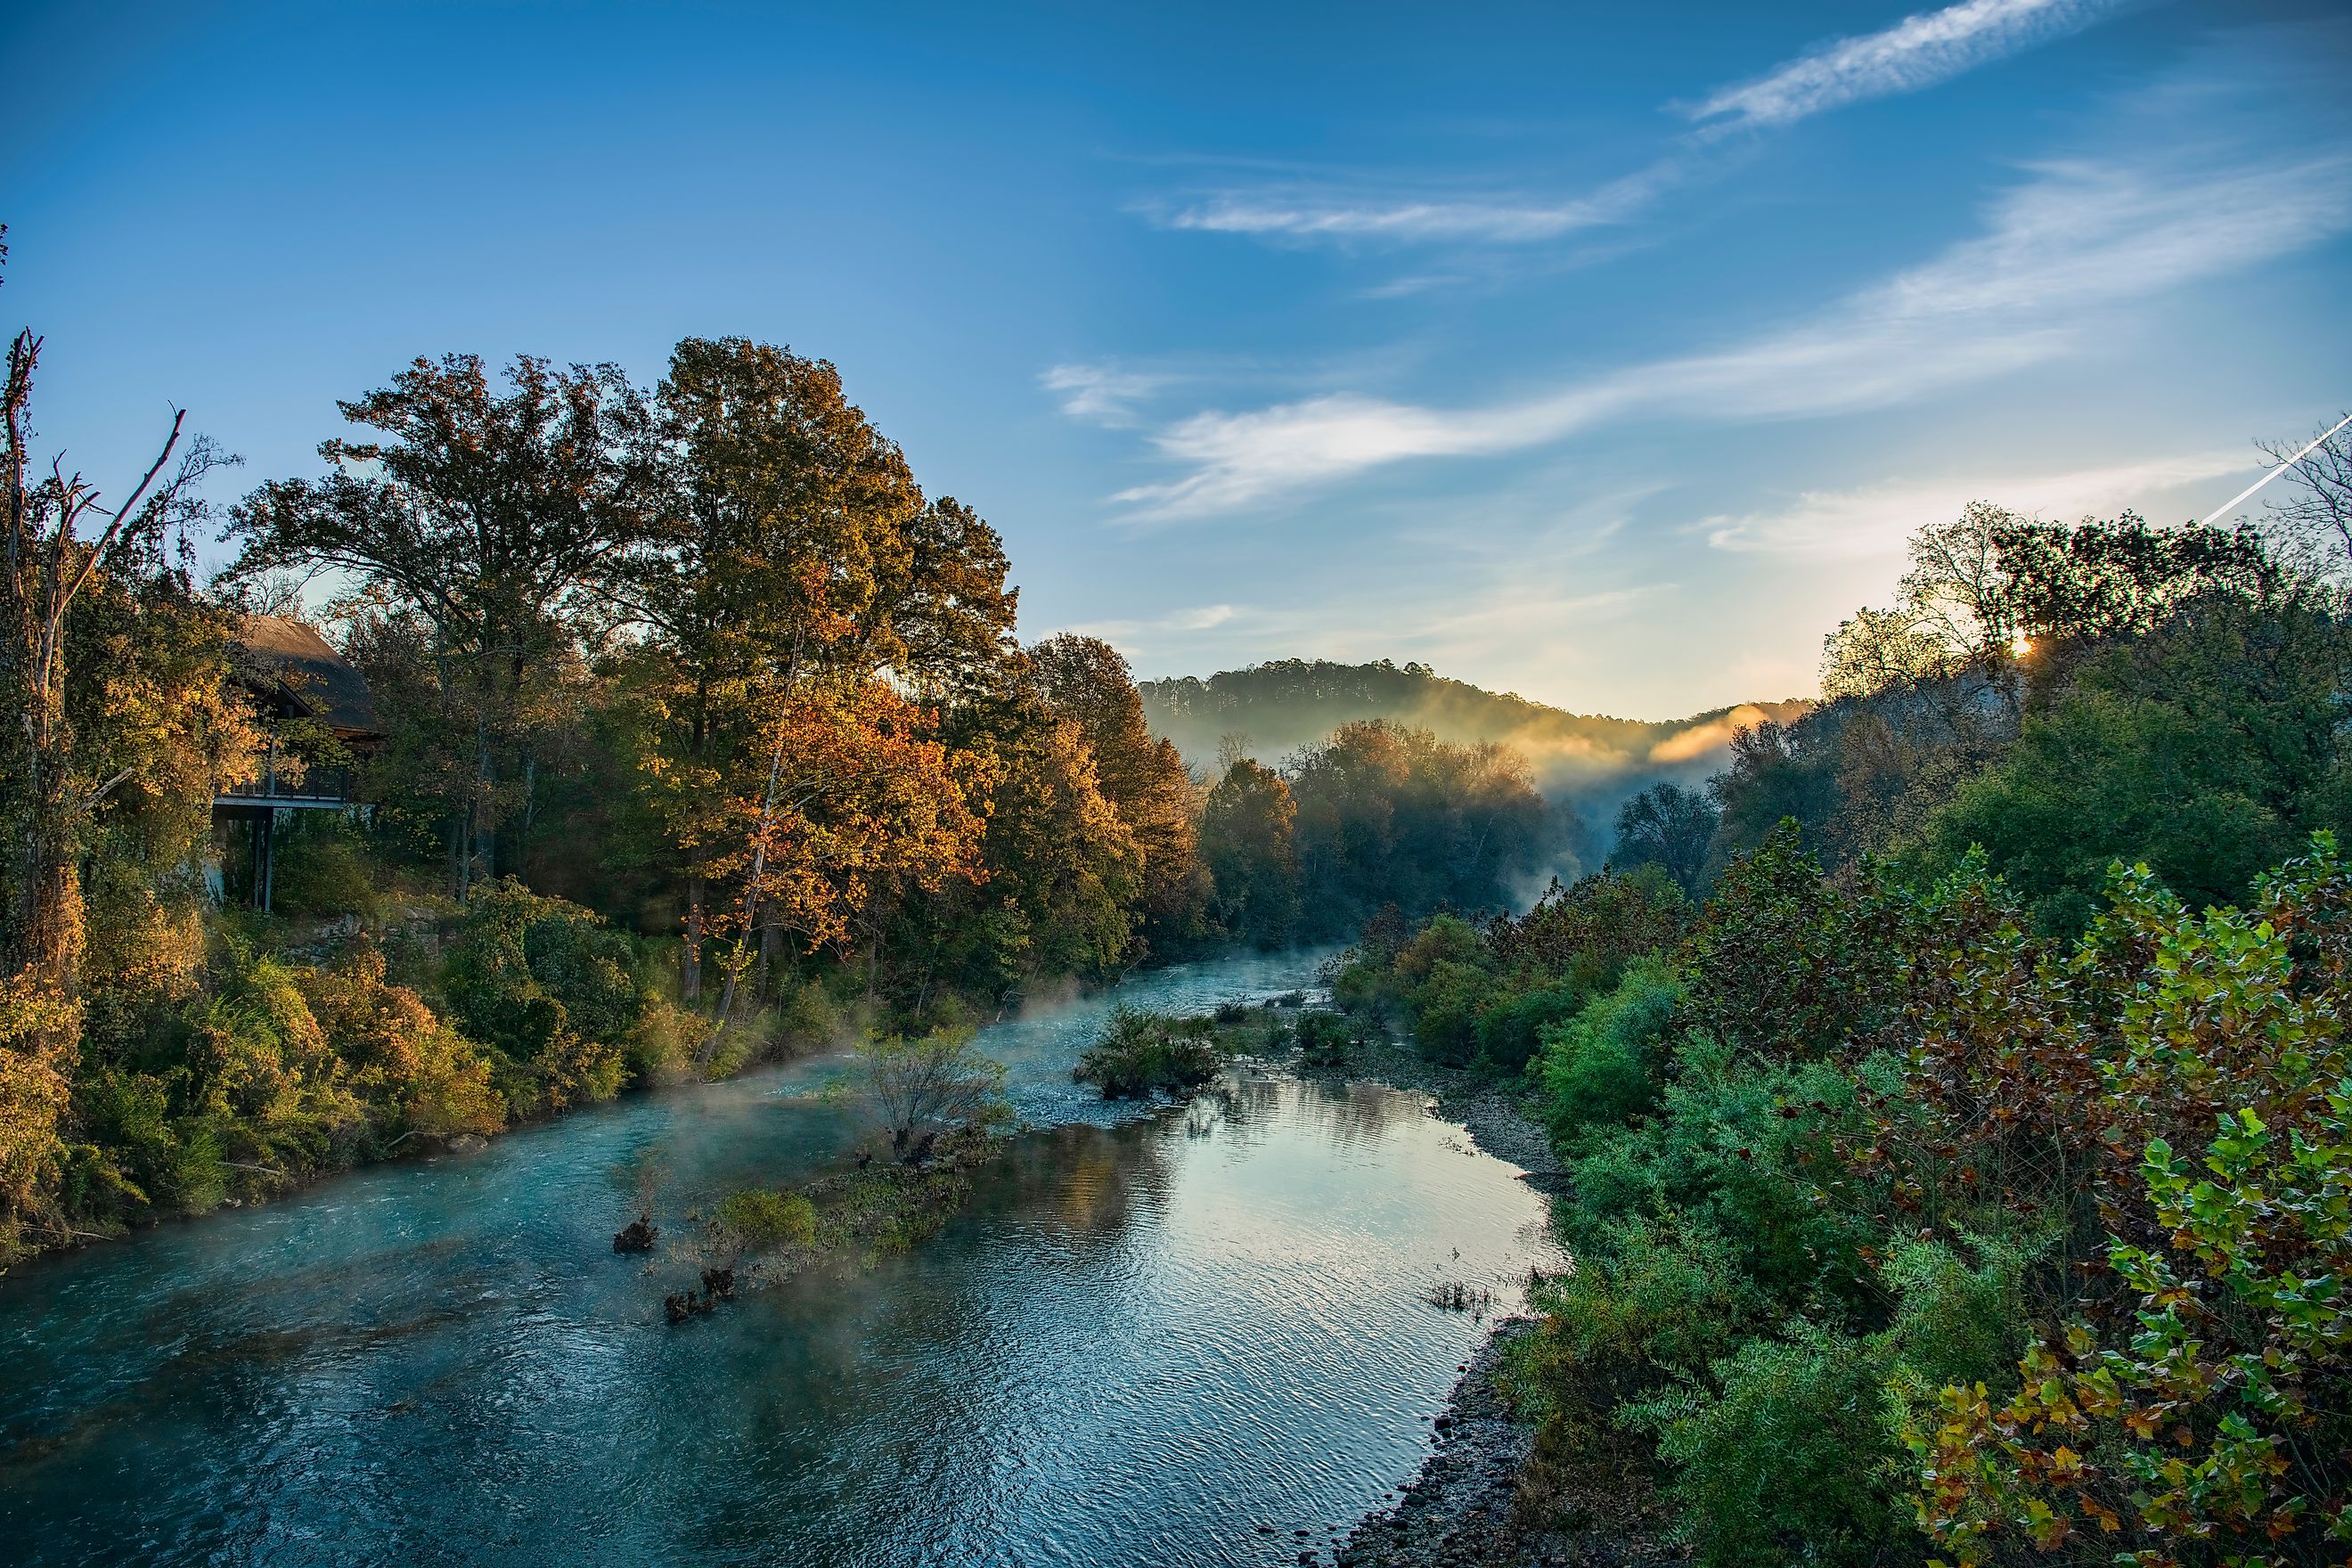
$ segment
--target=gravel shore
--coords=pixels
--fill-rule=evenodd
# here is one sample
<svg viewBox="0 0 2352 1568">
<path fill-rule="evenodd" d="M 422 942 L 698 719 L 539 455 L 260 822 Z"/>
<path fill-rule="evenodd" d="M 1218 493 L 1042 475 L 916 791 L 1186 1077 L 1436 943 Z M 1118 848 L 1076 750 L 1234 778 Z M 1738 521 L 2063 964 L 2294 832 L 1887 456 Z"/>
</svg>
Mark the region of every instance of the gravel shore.
<svg viewBox="0 0 2352 1568">
<path fill-rule="evenodd" d="M 1528 1171 L 1530 1184 L 1547 1192 L 1558 1191 L 1563 1170 L 1544 1131 L 1529 1117 L 1515 1087 L 1472 1072 L 1431 1062 L 1409 1043 L 1386 1037 L 1360 1046 L 1352 1054 L 1346 1078 L 1380 1082 L 1400 1089 L 1423 1091 L 1436 1098 L 1442 1114 L 1465 1125 L 1482 1150 Z"/>
<path fill-rule="evenodd" d="M 1535 1441 L 1535 1426 L 1516 1417 L 1496 1388 L 1496 1375 L 1512 1343 L 1537 1330 L 1531 1319 L 1500 1321 L 1467 1364 L 1444 1411 L 1434 1422 L 1436 1446 L 1419 1474 L 1392 1504 L 1359 1521 L 1328 1559 L 1338 1568 L 1663 1568 L 1683 1561 L 1683 1552 L 1646 1538 L 1646 1531 L 1601 1527 L 1590 1516 L 1534 1525 L 1523 1508 L 1514 1519 L 1514 1507 Z M 1551 1194 L 1562 1190 L 1565 1173 L 1547 1137 L 1512 1089 L 1476 1075 L 1431 1063 L 1405 1042 L 1386 1038 L 1358 1048 L 1345 1076 L 1433 1095 L 1442 1114 L 1465 1125 L 1483 1150 L 1525 1169 L 1528 1183 Z M 1301 1552 L 1300 1563 L 1323 1560 L 1313 1552 Z"/>
</svg>

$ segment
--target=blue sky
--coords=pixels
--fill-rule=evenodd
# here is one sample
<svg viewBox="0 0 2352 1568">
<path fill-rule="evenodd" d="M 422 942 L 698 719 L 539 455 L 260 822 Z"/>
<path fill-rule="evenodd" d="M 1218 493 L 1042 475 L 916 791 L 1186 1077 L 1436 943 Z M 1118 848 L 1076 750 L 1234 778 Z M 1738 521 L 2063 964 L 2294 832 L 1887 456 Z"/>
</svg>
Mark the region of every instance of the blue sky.
<svg viewBox="0 0 2352 1568">
<path fill-rule="evenodd" d="M 1858 604 L 1887 597 L 1907 530 L 1980 497 L 2045 514 L 2201 515 L 2253 477 L 2253 437 L 2306 435 L 2352 404 L 2344 284 L 2352 277 L 2352 22 L 2336 4 L 1980 0 L 1907 11 L 1898 4 L 1034 7 L 534 5 L 52 5 L 19 2 L 0 21 L 14 85 L 0 194 L 12 251 L 0 312 L 48 336 L 38 427 L 81 468 L 116 484 L 179 405 L 247 463 L 217 493 L 315 468 L 334 407 L 424 353 L 619 362 L 649 384 L 681 334 L 745 333 L 830 359 L 930 489 L 973 503 L 1006 535 L 1028 635 L 1079 626 L 1117 641 L 1144 675 L 1198 673 L 1287 655 L 1408 659 L 1569 708 L 1654 717 L 1811 690 L 1822 634 Z"/>
</svg>

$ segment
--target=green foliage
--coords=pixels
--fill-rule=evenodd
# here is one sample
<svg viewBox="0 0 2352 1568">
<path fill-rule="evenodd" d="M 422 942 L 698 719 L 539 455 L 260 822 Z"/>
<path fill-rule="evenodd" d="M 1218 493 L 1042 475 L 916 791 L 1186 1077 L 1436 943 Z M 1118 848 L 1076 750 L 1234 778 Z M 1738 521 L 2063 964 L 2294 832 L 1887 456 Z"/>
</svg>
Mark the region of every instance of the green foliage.
<svg viewBox="0 0 2352 1568">
<path fill-rule="evenodd" d="M 1202 807 L 1200 850 L 1213 886 L 1212 909 L 1220 926 L 1235 937 L 1266 948 L 1281 947 L 1294 938 L 1300 915 L 1300 889 L 1296 832 L 1297 806 L 1288 784 L 1277 773 L 1245 757 L 1234 760 L 1210 791 Z"/>
<path fill-rule="evenodd" d="M 448 953 L 443 985 L 462 1028 L 500 1054 L 504 1089 L 510 1100 L 562 1109 L 613 1098 L 624 1081 L 627 1042 L 646 1010 L 646 999 L 631 974 L 629 945 L 592 912 L 559 900 L 539 897 L 510 879 L 478 890 Z"/>
<path fill-rule="evenodd" d="M 716 1026 L 712 1020 L 657 995 L 647 995 L 640 1014 L 626 1034 L 623 1054 L 628 1082 L 646 1084 L 673 1080 L 694 1071 Z M 751 1055 L 748 1047 L 740 1055 L 731 1054 L 720 1070 L 707 1075 L 720 1078 L 740 1069 Z M 751 1030 L 739 1032 L 747 1047 L 753 1037 Z"/>
<path fill-rule="evenodd" d="M 814 1244 L 817 1232 L 817 1212 L 811 1199 L 803 1193 L 751 1188 L 730 1194 L 716 1206 L 712 1222 L 743 1247 L 754 1247 L 784 1245 L 804 1247 Z"/>
<path fill-rule="evenodd" d="M 75 1117 L 89 1143 L 89 1178 L 99 1191 L 85 1195 L 100 1199 L 89 1206 L 99 1213 L 120 1212 L 124 1202 L 152 1213 L 203 1213 L 217 1205 L 231 1188 L 217 1118 L 174 1115 L 168 1086 L 155 1076 L 104 1068 L 77 1086 Z"/>
<path fill-rule="evenodd" d="M 1407 995 L 1407 1009 L 1415 1040 L 1424 1053 L 1439 1062 L 1457 1066 L 1467 1065 L 1475 1056 L 1482 1016 L 1490 1004 L 1495 988 L 1494 977 L 1475 963 L 1445 959 L 1435 962 Z"/>
<path fill-rule="evenodd" d="M 1769 1318 L 1769 1301 L 1721 1231 L 1670 1212 L 1628 1218 L 1589 1232 L 1574 1272 L 1538 1294 L 1551 1351 L 1562 1366 L 1587 1366 L 1612 1384 L 1618 1398 L 1663 1378 L 1696 1379 Z"/>
<path fill-rule="evenodd" d="M 2112 860 L 2141 861 L 2192 905 L 2243 903 L 2259 871 L 2290 855 L 2307 832 L 2342 821 L 2345 805 L 2336 694 L 2352 672 L 2345 632 L 2326 619 L 2298 608 L 2262 616 L 2224 605 L 2135 643 L 2084 658 L 2046 707 L 2029 714 L 2009 755 L 1962 787 L 1923 825 L 1919 858 L 1931 868 L 1953 865 L 1972 844 L 2028 900 L 2043 929 L 2069 935 L 2082 930 L 2097 908 Z"/>
<path fill-rule="evenodd" d="M 1096 1084 L 1107 1100 L 1148 1098 L 1159 1093 L 1183 1093 L 1205 1082 L 1224 1067 L 1229 1056 L 1219 1041 L 1214 1020 L 1208 1017 L 1181 1018 L 1121 1007 L 1115 1008 L 1097 1043 L 1083 1053 L 1072 1075 L 1078 1081 Z"/>
<path fill-rule="evenodd" d="M 1589 998 L 1583 986 L 1564 980 L 1522 991 L 1500 986 L 1478 1016 L 1475 1026 L 1479 1057 L 1495 1068 L 1506 1073 L 1525 1068 L 1540 1049 L 1546 1032 L 1575 1018 Z"/>
<path fill-rule="evenodd" d="M 2193 915 L 2144 868 L 2111 872 L 2108 910 L 2070 945 L 2038 935 L 2026 905 L 1976 858 L 1921 892 L 1895 892 L 1877 875 L 1828 881 L 1786 842 L 1732 868 L 1675 965 L 1648 961 L 1547 1037 L 1533 1074 L 1575 1185 L 1558 1216 L 1578 1268 L 1537 1292 L 1545 1331 L 1517 1369 L 1524 1399 L 1562 1432 L 1613 1409 L 1622 1432 L 1647 1436 L 1697 1561 L 1717 1564 L 1916 1562 L 1929 1539 L 1954 1563 L 2318 1563 L 2341 1501 L 2313 1484 L 2352 1436 L 2340 1399 L 2352 1382 L 2352 1340 L 2336 1281 L 2352 1275 L 2352 1062 L 2337 989 L 2352 967 L 2352 879 L 2323 834 L 2311 856 L 2260 880 L 2258 908 Z"/>
<path fill-rule="evenodd" d="M 1625 964 L 1645 954 L 1674 950 L 1685 938 L 1694 912 L 1688 898 L 1661 866 L 1644 865 L 1628 870 L 1598 873 L 1564 887 L 1556 882 L 1525 916 L 1490 927 L 1486 934 L 1496 966 L 1533 986 L 1562 981 L 1589 994 L 1612 986 Z"/>
<path fill-rule="evenodd" d="M 2342 1397 L 2352 1382 L 2352 1319 L 2342 1296 L 2352 1262 L 2352 1041 L 2346 1037 L 2338 989 L 2352 965 L 2352 879 L 2324 834 L 2309 857 L 2263 880 L 2261 908 L 2192 915 L 2141 870 L 2115 873 L 2114 907 L 2082 940 L 2068 966 L 2122 1004 L 2112 1025 L 2094 1011 L 2073 1025 L 2099 1084 L 2079 1118 L 2097 1142 L 2084 1152 L 2106 1236 L 2095 1257 L 2108 1288 L 2063 1325 L 2045 1320 L 2001 1404 L 1963 1373 L 1942 1387 L 1937 1409 L 1907 1431 L 1920 1469 L 1919 1520 L 1958 1564 L 2002 1563 L 2032 1551 L 2063 1561 L 2109 1561 L 2121 1547 L 2137 1562 L 2266 1565 L 2336 1560 L 2351 1525 L 2341 1491 L 2325 1480 L 2351 1435 Z"/>
<path fill-rule="evenodd" d="M 1656 1050 L 1685 995 L 1678 976 L 1664 960 L 1651 957 L 1630 965 L 1615 989 L 1586 1005 L 1574 1017 L 1542 1030 L 1540 1058 L 1529 1067 L 1538 1084 L 1540 1111 L 1557 1144 L 1570 1148 L 1587 1125 L 1624 1123 L 1650 1110 L 1658 1097 Z"/>
<path fill-rule="evenodd" d="M 1689 937 L 1686 961 L 1692 972 L 1690 1022 L 1729 1046 L 1780 1056 L 1811 1056 L 1867 1047 L 1895 1016 L 1907 905 L 1901 894 L 1875 878 L 1864 880 L 1858 896 L 1825 882 L 1820 864 L 1801 847 L 1798 825 L 1784 820 L 1754 852 L 1735 858 Z"/>
<path fill-rule="evenodd" d="M 1658 866 L 1644 866 L 1628 873 L 1601 873 L 1564 889 L 1557 882 L 1527 915 L 1478 926 L 1451 913 L 1433 916 L 1410 933 L 1389 934 L 1387 921 L 1376 921 L 1334 975 L 1334 997 L 1344 1008 L 1402 1019 L 1423 1053 L 1443 1063 L 1514 1075 L 1528 1066 L 1549 1032 L 1577 1016 L 1595 994 L 1615 987 L 1630 964 L 1677 942 L 1689 921 L 1688 903 L 1674 880 Z"/>
<path fill-rule="evenodd" d="M 1299 1052 L 1300 1066 L 1310 1071 L 1325 1071 L 1346 1068 L 1355 1049 L 1363 1043 L 1360 1029 L 1342 1014 L 1313 1011 L 1303 1013 L 1292 1026 L 1292 1035 Z"/>
<path fill-rule="evenodd" d="M 1902 1505 L 1902 1483 L 1885 1387 L 1893 1372 L 1884 1342 L 1800 1320 L 1790 1337 L 1748 1339 L 1713 1369 L 1709 1388 L 1682 1388 L 1626 1408 L 1624 1420 L 1656 1433 L 1696 1563 L 1706 1568 L 1738 1568 L 1777 1563 L 1855 1568 L 1903 1560 L 1916 1543 Z"/>
<path fill-rule="evenodd" d="M 1559 856 L 1567 826 L 1535 791 L 1523 756 L 1491 742 L 1456 747 L 1423 731 L 1373 721 L 1344 724 L 1325 743 L 1302 750 L 1290 763 L 1289 788 L 1297 808 L 1296 842 L 1305 935 L 1354 931 L 1386 903 L 1418 912 L 1446 907 L 1488 910 L 1509 903 L 1511 887 Z"/>
<path fill-rule="evenodd" d="M 355 916 L 366 921 L 378 919 L 384 899 L 378 886 L 381 877 L 358 828 L 336 812 L 308 811 L 287 814 L 296 819 L 276 829 L 272 910 L 286 916 L 324 918 Z"/>
</svg>

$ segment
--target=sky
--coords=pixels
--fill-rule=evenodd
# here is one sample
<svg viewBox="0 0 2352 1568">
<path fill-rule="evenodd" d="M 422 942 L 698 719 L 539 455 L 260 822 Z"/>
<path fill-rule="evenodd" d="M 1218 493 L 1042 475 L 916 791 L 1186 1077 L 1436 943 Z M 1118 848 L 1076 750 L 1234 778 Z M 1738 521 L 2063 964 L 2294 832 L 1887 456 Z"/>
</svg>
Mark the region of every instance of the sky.
<svg viewBox="0 0 2352 1568">
<path fill-rule="evenodd" d="M 2306 437 L 2351 407 L 2352 13 L 2300 0 L 1845 0 L 1818 4 L 951 5 L 14 4 L 0 13 L 14 125 L 0 151 L 0 218 L 10 226 L 0 321 L 47 336 L 36 422 L 42 442 L 117 494 L 143 468 L 174 407 L 246 462 L 212 487 L 223 506 L 262 479 L 319 472 L 336 409 L 423 353 L 618 363 L 649 385 L 683 335 L 749 335 L 828 360 L 929 491 L 972 504 L 1004 534 L 1028 637 L 1075 628 L 1111 639 L 1148 678 L 1296 657 L 1404 661 L 1576 710 L 1657 719 L 1813 690 L 1822 633 L 1894 589 L 1907 533 L 1979 498 L 2041 516 L 2201 517 L 2260 473 L 2256 438 Z"/>
</svg>

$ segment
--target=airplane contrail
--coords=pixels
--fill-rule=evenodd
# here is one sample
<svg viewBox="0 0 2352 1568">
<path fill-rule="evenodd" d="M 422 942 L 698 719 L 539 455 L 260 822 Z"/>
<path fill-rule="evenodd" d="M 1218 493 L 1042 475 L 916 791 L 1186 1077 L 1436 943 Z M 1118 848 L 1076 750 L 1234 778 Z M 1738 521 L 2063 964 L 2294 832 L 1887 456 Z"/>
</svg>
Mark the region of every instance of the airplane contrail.
<svg viewBox="0 0 2352 1568">
<path fill-rule="evenodd" d="M 2352 415 L 2348 415 L 2335 426 L 2309 443 L 2292 458 L 2267 471 L 2259 479 L 2236 496 L 2208 516 L 2200 526 L 2210 526 L 2220 517 L 2248 499 L 2276 477 L 2293 468 L 2338 432 L 2352 425 Z"/>
</svg>

